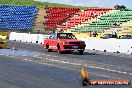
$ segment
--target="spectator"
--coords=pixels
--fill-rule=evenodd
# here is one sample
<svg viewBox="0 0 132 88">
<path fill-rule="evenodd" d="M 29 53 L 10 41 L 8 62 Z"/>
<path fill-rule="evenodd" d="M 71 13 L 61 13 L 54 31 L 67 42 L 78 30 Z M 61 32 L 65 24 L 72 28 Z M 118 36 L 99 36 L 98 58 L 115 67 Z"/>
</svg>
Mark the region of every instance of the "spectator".
<svg viewBox="0 0 132 88">
<path fill-rule="evenodd" d="M 116 22 L 115 23 L 114 21 L 113 26 L 120 26 L 120 23 Z"/>
<path fill-rule="evenodd" d="M 93 37 L 99 36 L 98 35 L 96 31 L 94 32 L 93 33 Z"/>
<path fill-rule="evenodd" d="M 48 5 L 46 4 L 44 9 L 47 10 L 48 9 Z"/>
<path fill-rule="evenodd" d="M 112 33 L 112 38 L 118 38 L 117 34 L 114 30 Z"/>
<path fill-rule="evenodd" d="M 62 29 L 58 32 L 63 33 L 64 33 L 64 30 Z"/>
<path fill-rule="evenodd" d="M 117 26 L 117 23 L 115 22 L 114 21 L 113 26 Z"/>
<path fill-rule="evenodd" d="M 53 30 L 53 34 L 55 34 L 55 32 L 57 31 Z"/>
<path fill-rule="evenodd" d="M 117 37 L 120 39 L 121 37 L 122 36 Z"/>
<path fill-rule="evenodd" d="M 38 35 L 40 32 L 40 28 L 38 26 Z"/>
<path fill-rule="evenodd" d="M 89 37 L 92 37 L 92 32 L 90 30 L 89 35 Z"/>
</svg>

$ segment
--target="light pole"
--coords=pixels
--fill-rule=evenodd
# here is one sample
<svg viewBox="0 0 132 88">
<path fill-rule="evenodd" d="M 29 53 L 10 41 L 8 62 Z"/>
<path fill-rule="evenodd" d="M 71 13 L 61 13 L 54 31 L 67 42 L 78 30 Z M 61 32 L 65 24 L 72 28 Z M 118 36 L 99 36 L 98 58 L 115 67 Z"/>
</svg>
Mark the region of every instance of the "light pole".
<svg viewBox="0 0 132 88">
<path fill-rule="evenodd" d="M 98 28 L 97 21 L 97 16 L 99 15 L 95 14 L 96 20 L 96 28 L 95 26 L 96 32 Z"/>
</svg>

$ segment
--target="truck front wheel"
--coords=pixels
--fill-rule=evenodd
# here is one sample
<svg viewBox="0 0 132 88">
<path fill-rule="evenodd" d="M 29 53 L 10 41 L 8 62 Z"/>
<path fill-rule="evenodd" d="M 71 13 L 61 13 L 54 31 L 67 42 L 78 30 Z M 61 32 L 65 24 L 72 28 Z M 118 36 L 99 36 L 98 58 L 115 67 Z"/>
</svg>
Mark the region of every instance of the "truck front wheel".
<svg viewBox="0 0 132 88">
<path fill-rule="evenodd" d="M 85 50 L 79 50 L 79 54 L 82 55 L 83 55 L 84 51 Z"/>
<path fill-rule="evenodd" d="M 60 45 L 57 45 L 58 51 L 61 55 L 63 52 L 64 51 L 61 51 Z"/>
</svg>

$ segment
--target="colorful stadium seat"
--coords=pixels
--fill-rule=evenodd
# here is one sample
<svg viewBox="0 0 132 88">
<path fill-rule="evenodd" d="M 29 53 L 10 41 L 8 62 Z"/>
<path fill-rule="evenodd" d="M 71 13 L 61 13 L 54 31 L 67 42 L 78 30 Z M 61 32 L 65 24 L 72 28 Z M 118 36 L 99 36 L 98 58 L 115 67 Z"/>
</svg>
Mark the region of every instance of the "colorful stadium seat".
<svg viewBox="0 0 132 88">
<path fill-rule="evenodd" d="M 46 10 L 47 16 L 44 16 L 45 19 L 48 19 L 44 22 L 42 23 L 47 26 L 44 28 L 47 29 L 52 29 L 56 27 L 64 22 L 65 22 L 66 18 L 67 19 L 72 15 L 81 10 L 78 8 L 68 8 L 64 7 L 66 8 L 62 7 L 48 7 Z"/>
<path fill-rule="evenodd" d="M 77 13 L 71 18 L 68 20 L 68 22 L 62 24 L 58 29 L 62 29 L 66 30 L 76 26 L 77 25 L 81 25 L 82 22 L 89 21 L 92 19 L 98 17 L 96 16 L 100 16 L 100 15 L 105 13 L 109 11 L 109 10 L 113 10 L 109 8 L 89 8 L 85 10 Z"/>
<path fill-rule="evenodd" d="M 75 30 L 73 30 L 73 32 L 80 31 L 78 32 L 83 32 L 94 31 L 101 32 L 105 30 L 106 29 L 113 28 L 111 27 L 116 27 L 120 28 L 122 26 L 120 25 L 131 20 L 132 18 L 132 10 L 130 10 L 126 9 L 128 10 L 123 10 L 117 11 L 113 13 L 111 13 L 107 15 L 102 15 L 102 16 L 97 19 L 99 20 L 96 20 L 86 26 L 82 26 L 78 28 Z"/>
<path fill-rule="evenodd" d="M 32 25 L 36 14 L 37 8 L 36 6 L 21 6 L 5 5 L 0 5 L 0 30 L 30 30 L 32 29 Z"/>
</svg>

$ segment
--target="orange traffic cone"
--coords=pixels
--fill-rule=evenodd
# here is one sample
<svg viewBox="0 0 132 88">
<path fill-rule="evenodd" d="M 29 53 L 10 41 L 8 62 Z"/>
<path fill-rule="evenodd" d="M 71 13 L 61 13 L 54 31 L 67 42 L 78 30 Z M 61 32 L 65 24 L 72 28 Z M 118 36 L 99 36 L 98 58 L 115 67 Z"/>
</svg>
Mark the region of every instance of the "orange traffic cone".
<svg viewBox="0 0 132 88">
<path fill-rule="evenodd" d="M 89 78 L 88 80 L 89 74 L 88 76 L 88 71 L 84 71 L 84 67 L 82 67 L 81 71 L 82 77 L 81 78 L 81 82 L 82 86 L 86 86 L 86 85 L 91 83 L 90 80 Z"/>
</svg>

